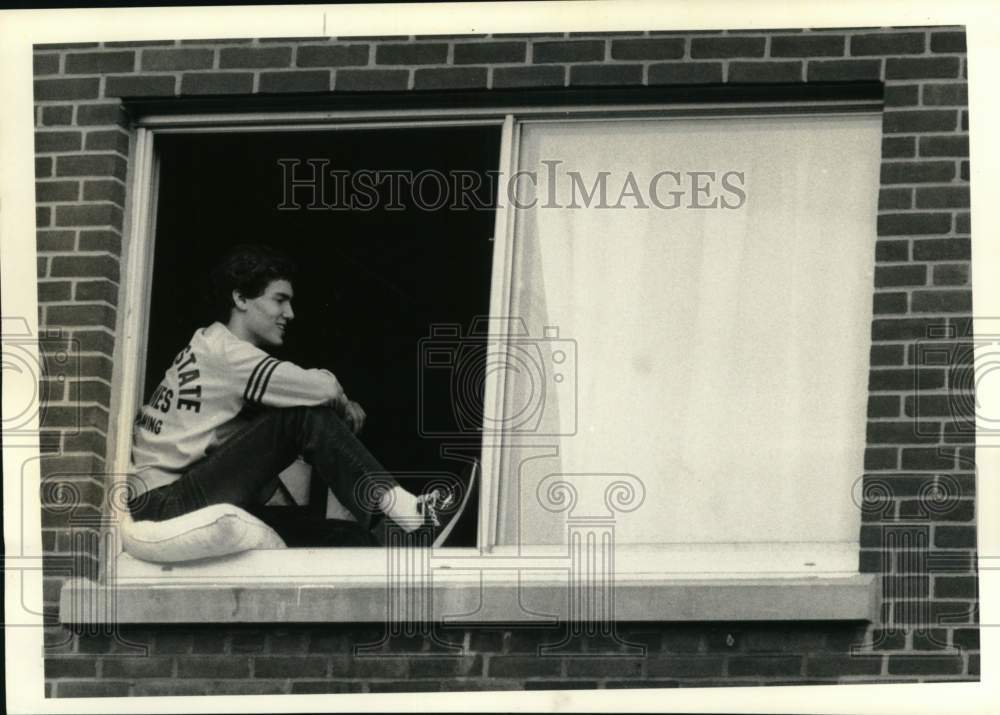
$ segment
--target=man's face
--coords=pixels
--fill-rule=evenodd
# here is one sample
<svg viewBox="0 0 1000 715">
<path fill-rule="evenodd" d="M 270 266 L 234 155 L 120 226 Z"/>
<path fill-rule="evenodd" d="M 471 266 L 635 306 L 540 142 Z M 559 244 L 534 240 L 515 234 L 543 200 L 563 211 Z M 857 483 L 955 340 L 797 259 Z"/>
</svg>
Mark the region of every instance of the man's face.
<svg viewBox="0 0 1000 715">
<path fill-rule="evenodd" d="M 271 281 L 260 296 L 247 300 L 246 305 L 245 324 L 250 334 L 250 341 L 259 347 L 269 346 L 274 347 L 282 345 L 287 324 L 294 318 L 291 302 L 293 297 L 293 290 L 289 281 L 282 279 Z"/>
</svg>

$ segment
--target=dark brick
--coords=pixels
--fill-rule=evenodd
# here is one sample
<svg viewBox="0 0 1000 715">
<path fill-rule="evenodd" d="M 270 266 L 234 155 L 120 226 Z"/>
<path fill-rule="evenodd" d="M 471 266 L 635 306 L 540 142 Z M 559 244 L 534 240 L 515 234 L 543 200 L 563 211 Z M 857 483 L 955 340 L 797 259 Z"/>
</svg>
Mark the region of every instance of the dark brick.
<svg viewBox="0 0 1000 715">
<path fill-rule="evenodd" d="M 913 200 L 913 188 L 882 188 L 879 193 L 878 207 L 880 210 L 907 209 L 912 208 Z"/>
<path fill-rule="evenodd" d="M 934 290 L 930 291 L 914 291 L 911 308 L 914 313 L 929 312 L 970 312 L 972 307 L 972 294 L 970 290 Z"/>
<path fill-rule="evenodd" d="M 46 227 L 51 225 L 52 209 L 46 206 L 36 206 L 35 211 L 35 215 L 36 227 Z"/>
<path fill-rule="evenodd" d="M 878 55 L 922 54 L 925 48 L 926 36 L 922 31 L 912 33 L 886 33 L 853 35 L 850 39 L 850 54 L 855 56 Z"/>
<path fill-rule="evenodd" d="M 75 232 L 71 230 L 41 230 L 36 233 L 36 246 L 37 250 L 42 252 L 55 251 L 69 251 L 73 250 L 75 242 Z"/>
<path fill-rule="evenodd" d="M 917 655 L 889 655 L 888 660 L 888 674 L 893 675 L 935 675 L 958 674 L 963 673 L 963 664 L 961 656 Z"/>
<path fill-rule="evenodd" d="M 390 658 L 356 657 L 349 662 L 349 673 L 352 677 L 361 678 L 407 678 L 409 660 L 405 658 Z M 337 672 L 335 668 L 334 675 Z"/>
<path fill-rule="evenodd" d="M 685 40 L 678 38 L 659 38 L 655 39 L 632 39 L 612 40 L 611 57 L 617 60 L 654 60 L 677 59 L 684 58 Z"/>
<path fill-rule="evenodd" d="M 909 242 L 905 240 L 881 240 L 876 243 L 876 251 L 875 253 L 876 261 L 883 262 L 906 261 L 909 257 Z"/>
<path fill-rule="evenodd" d="M 50 157 L 35 157 L 34 171 L 36 178 L 45 178 L 52 175 L 53 159 Z"/>
<path fill-rule="evenodd" d="M 553 677 L 560 675 L 561 669 L 560 659 L 556 657 L 534 656 L 491 656 L 488 661 L 487 672 L 490 677 L 508 678 Z"/>
<path fill-rule="evenodd" d="M 953 469 L 955 465 L 955 449 L 948 447 L 940 447 L 936 448 L 910 448 L 902 450 L 902 468 L 916 470 L 930 470 Z"/>
<path fill-rule="evenodd" d="M 102 325 L 111 329 L 115 328 L 115 310 L 108 305 L 68 305 L 48 306 L 46 316 L 50 325 L 73 326 L 77 325 L 86 326 Z"/>
<path fill-rule="evenodd" d="M 125 159 L 115 154 L 89 154 L 87 155 L 76 155 L 58 156 L 56 163 L 56 175 L 61 177 L 74 176 L 112 176 L 122 181 L 126 179 L 127 165 Z"/>
<path fill-rule="evenodd" d="M 436 692 L 440 690 L 440 684 L 436 682 L 428 682 L 408 681 L 384 682 L 372 682 L 368 684 L 369 692 L 376 693 L 397 693 L 420 692 Z"/>
<path fill-rule="evenodd" d="M 369 53 L 369 46 L 365 44 L 350 44 L 348 45 L 310 45 L 298 47 L 296 57 L 296 65 L 302 67 L 337 67 L 367 65 Z"/>
<path fill-rule="evenodd" d="M 954 176 L 954 161 L 922 161 L 920 162 L 883 162 L 881 169 L 881 184 L 921 183 L 950 181 Z"/>
<path fill-rule="evenodd" d="M 115 124 L 125 127 L 129 126 L 129 120 L 119 102 L 96 104 L 83 104 L 78 106 L 76 112 L 76 124 L 82 126 L 110 125 Z"/>
<path fill-rule="evenodd" d="M 320 656 L 280 656 L 276 657 L 255 657 L 254 662 L 254 678 L 317 678 L 322 677 L 326 674 L 327 658 Z"/>
<path fill-rule="evenodd" d="M 642 78 L 642 67 L 638 65 L 578 65 L 570 67 L 570 86 L 612 85 L 632 85 L 641 84 Z"/>
<path fill-rule="evenodd" d="M 204 69 L 212 69 L 214 60 L 214 51 L 210 49 L 180 48 L 176 49 L 156 49 L 144 50 L 141 57 L 141 70 L 146 71 L 174 71 Z"/>
<path fill-rule="evenodd" d="M 493 80 L 492 84 L 494 88 L 512 88 L 552 86 L 563 86 L 565 81 L 566 69 L 560 66 L 533 66 L 527 67 L 495 68 L 493 72 Z"/>
<path fill-rule="evenodd" d="M 83 197 L 85 201 L 110 201 L 124 207 L 125 199 L 125 189 L 123 184 L 116 180 L 89 180 L 84 182 Z"/>
<path fill-rule="evenodd" d="M 104 230 L 80 230 L 79 247 L 80 251 L 98 251 L 111 253 L 115 255 L 120 255 L 121 243 L 121 238 L 119 234 L 114 231 Z"/>
<path fill-rule="evenodd" d="M 955 232 L 961 234 L 968 234 L 971 230 L 971 217 L 969 213 L 955 213 Z"/>
<path fill-rule="evenodd" d="M 969 266 L 966 264 L 951 264 L 947 265 L 938 265 L 933 267 L 933 279 L 932 281 L 934 285 L 967 285 L 969 282 Z"/>
<path fill-rule="evenodd" d="M 560 63 L 598 61 L 604 59 L 605 51 L 605 42 L 596 40 L 590 41 L 574 41 L 534 42 L 532 48 L 532 61 L 536 63 Z"/>
<path fill-rule="evenodd" d="M 82 134 L 78 131 L 43 131 L 34 133 L 34 144 L 36 153 L 62 152 L 69 151 L 79 151 L 82 146 Z"/>
<path fill-rule="evenodd" d="M 913 632 L 913 651 L 939 651 L 948 647 L 948 631 L 944 629 L 927 629 Z"/>
<path fill-rule="evenodd" d="M 78 200 L 80 191 L 80 184 L 76 181 L 57 181 L 53 182 L 36 182 L 35 187 L 35 191 L 36 201 L 40 203 L 63 201 L 74 201 Z M 68 242 L 70 250 L 72 247 L 72 239 Z M 54 232 L 66 234 L 63 232 Z"/>
<path fill-rule="evenodd" d="M 770 57 L 794 57 L 843 56 L 845 49 L 845 37 L 841 35 L 778 35 L 771 38 Z"/>
<path fill-rule="evenodd" d="M 881 75 L 881 60 L 810 60 L 807 65 L 807 78 L 809 82 L 824 81 L 845 81 L 878 80 Z"/>
<path fill-rule="evenodd" d="M 119 227 L 122 221 L 122 213 L 121 208 L 109 203 L 95 203 L 79 205 L 61 205 L 56 207 L 56 226 L 94 226 L 107 225 Z"/>
<path fill-rule="evenodd" d="M 648 81 L 649 85 L 664 84 L 717 84 L 723 81 L 722 63 L 694 62 L 674 62 L 649 65 Z"/>
<path fill-rule="evenodd" d="M 900 413 L 900 402 L 898 397 L 894 396 L 876 396 L 869 396 L 867 413 L 869 417 L 898 417 Z"/>
<path fill-rule="evenodd" d="M 152 657 L 148 656 L 140 657 L 133 656 L 131 657 L 107 658 L 103 659 L 102 668 L 102 678 L 112 677 L 137 679 L 142 678 L 170 677 L 173 665 L 173 659 L 169 657 Z"/>
<path fill-rule="evenodd" d="M 375 60 L 376 64 L 403 65 L 439 64 L 445 63 L 448 53 L 448 45 L 443 43 L 413 43 L 411 44 L 383 44 L 376 47 Z"/>
<path fill-rule="evenodd" d="M 206 73 L 183 73 L 180 93 L 188 95 L 213 95 L 236 94 L 248 94 L 252 92 L 253 84 L 253 77 L 252 73 L 228 72 L 210 72 Z"/>
<path fill-rule="evenodd" d="M 72 123 L 73 105 L 52 105 L 42 107 L 42 124 L 45 126 L 57 126 L 68 125 Z"/>
<path fill-rule="evenodd" d="M 922 235 L 947 233 L 951 227 L 951 216 L 946 213 L 900 213 L 898 214 L 880 214 L 877 218 L 877 232 L 879 236 L 910 235 Z M 919 258 L 914 251 L 914 260 L 927 260 Z"/>
<path fill-rule="evenodd" d="M 802 657 L 785 655 L 779 656 L 734 656 L 729 659 L 728 668 L 729 675 L 734 676 L 758 676 L 758 677 L 788 675 L 797 675 L 801 673 L 802 665 Z"/>
<path fill-rule="evenodd" d="M 886 79 L 920 79 L 955 78 L 959 76 L 959 69 L 960 63 L 958 58 L 950 57 L 932 57 L 930 58 L 887 58 L 886 63 Z"/>
<path fill-rule="evenodd" d="M 957 111 L 948 109 L 923 109 L 919 110 L 910 110 L 888 111 L 884 113 L 883 130 L 887 133 L 908 133 L 932 131 L 953 131 L 956 127 Z"/>
<path fill-rule="evenodd" d="M 320 694 L 343 693 L 353 693 L 364 692 L 364 688 L 365 684 L 360 682 L 340 681 L 332 681 L 324 679 L 324 680 L 311 681 L 307 680 L 301 681 L 293 681 L 291 684 L 291 692 L 294 694 Z"/>
<path fill-rule="evenodd" d="M 106 78 L 104 93 L 106 97 L 133 97 L 156 96 L 172 96 L 176 94 L 176 80 L 175 75 L 148 75 L 132 75 L 110 76 Z"/>
<path fill-rule="evenodd" d="M 727 79 L 731 82 L 747 83 L 754 82 L 797 82 L 803 80 L 803 62 L 768 62 L 731 62 Z"/>
<path fill-rule="evenodd" d="M 108 52 L 103 52 L 67 54 L 65 62 L 65 74 L 105 74 L 117 72 L 129 72 L 135 70 L 135 51 L 124 51 Z"/>
<path fill-rule="evenodd" d="M 907 295 L 904 291 L 894 293 L 876 293 L 874 297 L 873 307 L 876 314 L 905 314 L 907 309 Z"/>
<path fill-rule="evenodd" d="M 60 54 L 35 54 L 33 57 L 33 75 L 38 76 L 55 74 L 59 73 L 60 59 Z"/>
<path fill-rule="evenodd" d="M 410 678 L 448 678 L 468 676 L 480 676 L 483 669 L 483 660 L 481 655 L 467 655 L 465 656 L 444 656 L 440 657 L 428 656 L 413 659 L 410 664 Z"/>
<path fill-rule="evenodd" d="M 875 273 L 875 284 L 877 288 L 906 286 L 922 286 L 926 284 L 926 266 L 920 265 L 903 265 L 899 266 L 876 266 Z"/>
<path fill-rule="evenodd" d="M 64 100 L 97 99 L 99 90 L 99 78 L 82 77 L 69 79 L 48 79 L 34 80 L 34 96 L 36 101 L 55 100 Z"/>
<path fill-rule="evenodd" d="M 254 629 L 239 631 L 233 635 L 231 643 L 231 648 L 234 653 L 263 653 L 266 647 L 266 632 Z"/>
<path fill-rule="evenodd" d="M 934 545 L 937 547 L 946 548 L 975 548 L 976 544 L 976 526 L 955 526 L 935 525 Z"/>
<path fill-rule="evenodd" d="M 980 650 L 980 634 L 978 626 L 973 628 L 960 628 L 954 629 L 952 636 L 952 642 L 954 646 L 968 650 Z"/>
<path fill-rule="evenodd" d="M 118 286 L 114 283 L 102 280 L 100 281 L 81 281 L 77 283 L 75 299 L 79 301 L 103 301 L 113 305 L 117 305 L 118 290 Z"/>
<path fill-rule="evenodd" d="M 146 47 L 169 46 L 175 45 L 176 40 L 150 40 L 146 41 L 109 41 L 103 43 L 104 47 L 116 47 L 139 48 Z"/>
<path fill-rule="evenodd" d="M 910 444 L 933 443 L 938 442 L 940 430 L 940 424 L 936 422 L 922 422 L 904 421 L 898 422 L 881 421 L 867 423 L 866 438 L 869 444 Z M 900 371 L 909 374 L 912 382 L 913 371 Z M 873 371 L 873 375 L 878 374 Z"/>
<path fill-rule="evenodd" d="M 421 90 L 485 88 L 487 84 L 487 69 L 483 67 L 451 67 L 447 68 L 417 69 L 414 74 L 414 89 Z"/>
<path fill-rule="evenodd" d="M 960 179 L 964 181 L 970 181 L 970 161 L 961 161 L 960 164 Z"/>
<path fill-rule="evenodd" d="M 57 302 L 70 300 L 71 295 L 71 290 L 72 284 L 67 281 L 60 281 L 56 282 L 48 281 L 40 281 L 37 283 L 38 289 L 38 302 Z"/>
<path fill-rule="evenodd" d="M 691 39 L 691 59 L 712 58 L 763 57 L 764 55 L 766 41 L 764 37 L 714 37 L 710 38 L 696 37 Z"/>
<path fill-rule="evenodd" d="M 931 32 L 930 47 L 932 52 L 941 53 L 964 53 L 967 51 L 966 42 L 966 33 L 963 31 L 941 31 L 941 32 Z"/>
<path fill-rule="evenodd" d="M 925 394 L 917 396 L 907 396 L 905 400 L 905 416 L 944 417 L 953 417 L 959 415 L 971 415 L 973 411 L 972 405 L 966 404 L 956 395 L 952 394 L 934 395 Z"/>
<path fill-rule="evenodd" d="M 50 655 L 46 655 L 44 662 L 45 677 L 49 679 L 81 677 L 96 677 L 96 660 L 85 654 L 76 654 L 64 657 L 54 657 Z"/>
<path fill-rule="evenodd" d="M 598 677 L 637 678 L 642 676 L 643 672 L 644 659 L 629 657 L 587 657 L 583 658 L 567 658 L 567 676 L 572 677 Z"/>
<path fill-rule="evenodd" d="M 278 68 L 288 68 L 291 64 L 292 52 L 291 47 L 234 47 L 220 49 L 220 69 Z"/>
<path fill-rule="evenodd" d="M 836 655 L 810 655 L 806 660 L 805 668 L 807 677 L 835 677 L 851 675 L 876 675 L 881 672 L 882 662 L 882 655 L 860 655 L 854 656 L 848 655 L 844 656 Z"/>
<path fill-rule="evenodd" d="M 968 104 L 968 89 L 966 83 L 949 83 L 945 84 L 923 84 L 923 104 L 931 106 L 964 106 Z"/>
<path fill-rule="evenodd" d="M 471 42 L 455 44 L 453 50 L 453 60 L 455 65 L 468 64 L 511 63 L 525 62 L 528 45 L 524 42 Z"/>
<path fill-rule="evenodd" d="M 872 369 L 869 374 L 869 391 L 911 391 L 915 389 L 932 389 L 944 387 L 944 370 L 907 368 L 905 369 Z"/>
<path fill-rule="evenodd" d="M 969 238 L 944 238 L 942 239 L 925 239 L 914 241 L 913 246 L 913 254 L 914 260 L 925 261 L 948 260 L 971 260 L 971 244 Z"/>
<path fill-rule="evenodd" d="M 56 683 L 55 695 L 60 698 L 71 697 L 123 697 L 129 695 L 131 684 L 127 681 L 114 681 L 110 680 L 92 681 L 79 681 L 63 680 Z"/>
<path fill-rule="evenodd" d="M 331 74 L 329 70 L 308 70 L 301 71 L 261 72 L 259 80 L 259 91 L 264 93 L 329 91 L 331 84 Z"/>
<path fill-rule="evenodd" d="M 106 131 L 91 131 L 87 133 L 85 143 L 85 149 L 89 151 L 96 151 L 111 150 L 127 156 L 129 152 L 129 138 L 128 134 L 120 130 L 108 130 Z"/>
<path fill-rule="evenodd" d="M 408 81 L 408 70 L 348 70 L 342 69 L 335 72 L 334 88 L 338 91 L 389 91 L 406 89 Z"/>
<path fill-rule="evenodd" d="M 872 345 L 870 352 L 870 362 L 872 366 L 880 365 L 902 365 L 904 357 L 904 350 L 902 345 Z"/>
<path fill-rule="evenodd" d="M 208 679 L 223 678 L 237 678 L 248 679 L 250 675 L 250 661 L 249 657 L 233 656 L 225 658 L 206 656 L 188 656 L 177 660 L 177 677 L 184 678 L 204 678 Z"/>
<path fill-rule="evenodd" d="M 919 85 L 913 84 L 911 85 L 889 85 L 884 88 L 883 102 L 886 107 L 890 107 L 913 106 L 919 104 Z"/>
<path fill-rule="evenodd" d="M 104 383 L 93 381 L 74 381 L 69 384 L 69 401 L 98 402 L 104 404 L 108 404 L 110 400 L 110 386 Z"/>
<path fill-rule="evenodd" d="M 919 146 L 920 156 L 925 157 L 937 156 L 964 157 L 969 157 L 969 139 L 967 135 L 959 136 L 928 136 L 920 137 Z"/>
<path fill-rule="evenodd" d="M 966 598 L 973 599 L 977 597 L 977 579 L 973 576 L 936 576 L 934 582 L 934 598 Z"/>
</svg>

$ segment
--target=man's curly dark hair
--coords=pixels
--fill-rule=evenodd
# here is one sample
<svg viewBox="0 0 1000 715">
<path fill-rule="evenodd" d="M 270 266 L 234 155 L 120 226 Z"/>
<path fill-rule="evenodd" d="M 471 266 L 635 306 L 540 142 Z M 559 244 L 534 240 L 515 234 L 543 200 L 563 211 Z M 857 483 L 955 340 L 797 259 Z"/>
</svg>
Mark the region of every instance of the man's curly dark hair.
<svg viewBox="0 0 1000 715">
<path fill-rule="evenodd" d="M 216 319 L 224 323 L 229 321 L 234 304 L 232 297 L 232 291 L 237 290 L 248 299 L 260 296 L 272 281 L 284 279 L 293 282 L 297 269 L 296 265 L 289 257 L 277 250 L 265 245 L 244 244 L 233 247 L 211 272 L 209 291 L 212 301 L 212 311 Z"/>
</svg>

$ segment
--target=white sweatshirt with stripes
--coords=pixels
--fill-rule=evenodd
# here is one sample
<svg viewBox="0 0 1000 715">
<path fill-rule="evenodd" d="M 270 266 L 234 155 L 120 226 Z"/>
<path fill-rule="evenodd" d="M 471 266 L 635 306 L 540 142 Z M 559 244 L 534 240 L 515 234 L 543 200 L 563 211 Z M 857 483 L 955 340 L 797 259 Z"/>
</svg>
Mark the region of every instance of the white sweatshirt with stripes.
<svg viewBox="0 0 1000 715">
<path fill-rule="evenodd" d="M 288 361 L 282 361 L 234 335 L 220 321 L 195 332 L 190 342 L 176 357 L 147 404 L 143 406 L 134 423 L 132 456 L 135 494 L 173 482 L 187 469 L 247 423 L 246 415 L 241 415 L 246 405 L 286 407 L 344 403 L 346 398 L 335 376 L 327 370 L 302 368 Z"/>
</svg>

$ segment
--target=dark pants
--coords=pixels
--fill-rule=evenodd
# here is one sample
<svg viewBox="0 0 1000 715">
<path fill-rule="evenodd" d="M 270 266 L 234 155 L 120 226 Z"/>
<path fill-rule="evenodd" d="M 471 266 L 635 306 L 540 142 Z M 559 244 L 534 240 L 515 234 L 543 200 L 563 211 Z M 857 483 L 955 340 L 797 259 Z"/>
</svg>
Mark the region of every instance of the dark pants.
<svg viewBox="0 0 1000 715">
<path fill-rule="evenodd" d="M 189 469 L 175 482 L 140 495 L 129 501 L 129 508 L 135 520 L 166 520 L 216 503 L 230 503 L 245 509 L 267 522 L 285 537 L 289 530 L 281 526 L 289 520 L 262 506 L 278 489 L 280 473 L 301 455 L 355 518 L 366 536 L 370 531 L 381 488 L 394 486 L 396 482 L 362 444 L 333 409 L 326 407 L 296 407 L 281 409 L 265 409 L 243 429 Z M 291 545 L 301 540 L 293 534 L 285 540 Z M 379 543 L 380 539 L 372 534 L 372 542 Z"/>
</svg>

